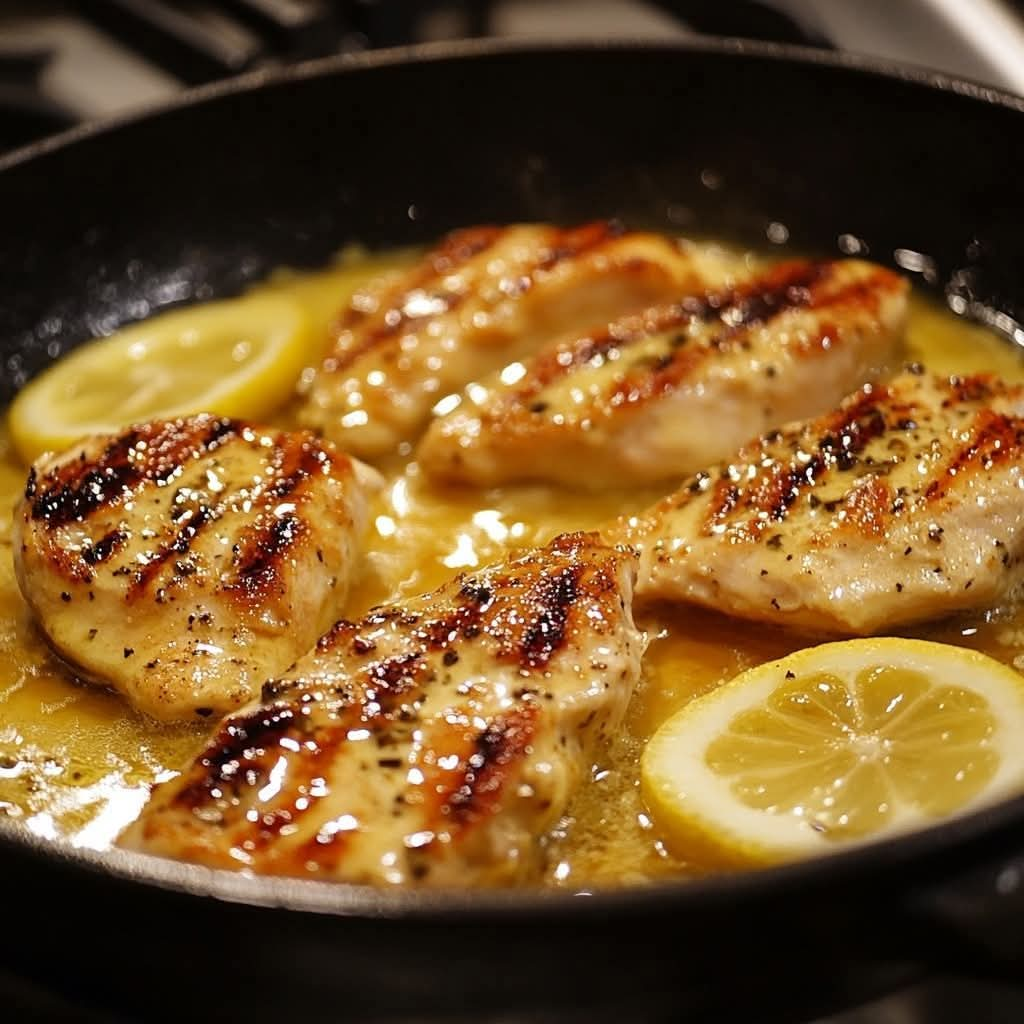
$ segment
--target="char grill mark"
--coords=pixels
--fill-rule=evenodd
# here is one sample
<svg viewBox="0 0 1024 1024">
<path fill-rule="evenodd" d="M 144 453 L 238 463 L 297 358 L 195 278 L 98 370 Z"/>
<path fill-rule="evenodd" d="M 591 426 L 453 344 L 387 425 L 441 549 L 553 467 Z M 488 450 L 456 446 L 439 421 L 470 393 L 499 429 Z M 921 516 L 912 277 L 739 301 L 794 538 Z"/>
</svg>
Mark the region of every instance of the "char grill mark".
<svg viewBox="0 0 1024 1024">
<path fill-rule="evenodd" d="M 497 656 L 514 660 L 524 668 L 533 669 L 543 667 L 563 645 L 571 607 L 579 595 L 582 566 L 570 566 L 539 578 L 511 608 L 504 605 L 493 615 L 488 615 L 494 605 L 495 588 L 503 584 L 499 579 L 490 587 L 471 577 L 465 579 L 458 593 L 462 603 L 446 614 L 423 618 L 412 618 L 402 623 L 410 628 L 410 637 L 420 653 L 446 651 L 486 633 L 495 641 Z M 325 653 L 352 640 L 355 655 L 367 654 L 367 641 L 358 635 L 360 626 L 341 619 L 318 643 L 318 651 Z M 397 613 L 378 611 L 371 613 L 362 625 L 381 625 L 397 617 Z"/>
<path fill-rule="evenodd" d="M 453 823 L 463 832 L 499 810 L 506 785 L 526 757 L 537 730 L 537 706 L 524 704 L 494 718 L 477 737 L 473 754 L 468 758 L 460 784 L 447 799 L 447 811 Z"/>
<path fill-rule="evenodd" d="M 521 399 L 526 399 L 583 366 L 615 349 L 624 349 L 653 333 L 670 330 L 693 320 L 695 315 L 677 305 L 656 310 L 653 330 L 649 331 L 646 326 L 627 333 L 610 327 L 578 340 L 568 349 L 559 348 L 545 351 L 535 357 L 530 375 L 523 386 L 517 393 Z"/>
<path fill-rule="evenodd" d="M 306 527 L 303 521 L 292 512 L 273 518 L 244 540 L 239 546 L 233 579 L 223 587 L 227 592 L 253 602 L 263 597 L 280 584 L 282 559 L 306 532 Z"/>
<path fill-rule="evenodd" d="M 773 267 L 732 290 L 682 298 L 679 302 L 655 311 L 652 321 L 627 332 L 619 324 L 575 342 L 571 348 L 548 351 L 536 358 L 531 374 L 517 394 L 524 401 L 575 370 L 615 349 L 624 350 L 653 335 L 679 329 L 696 322 L 722 325 L 706 345 L 688 346 L 684 335 L 671 353 L 661 357 L 653 367 L 646 365 L 638 372 L 629 372 L 613 387 L 610 397 L 613 404 L 639 401 L 668 390 L 693 373 L 714 351 L 739 342 L 750 329 L 768 323 L 792 309 L 815 308 L 825 302 L 836 305 L 877 304 L 876 279 L 855 282 L 830 295 L 827 289 L 836 269 L 833 263 L 791 261 Z M 825 336 L 834 337 L 835 330 L 823 324 L 816 339 L 809 340 L 805 347 L 809 349 L 821 344 Z"/>
<path fill-rule="evenodd" d="M 580 578 L 582 570 L 580 566 L 570 566 L 550 576 L 543 576 L 532 589 L 525 602 L 532 615 L 519 643 L 518 658 L 522 667 L 533 669 L 543 667 L 562 646 L 571 607 L 578 597 Z"/>
<path fill-rule="evenodd" d="M 1024 421 L 1017 417 L 1011 417 L 988 408 L 981 408 L 975 416 L 970 439 L 955 451 L 940 477 L 931 481 L 925 491 L 925 497 L 929 502 L 943 499 L 955 482 L 961 482 L 964 475 L 971 472 L 987 471 L 1000 462 L 1018 458 L 1024 439 Z M 968 400 L 977 400 L 977 395 L 973 392 Z"/>
<path fill-rule="evenodd" d="M 113 529 L 99 540 L 83 548 L 81 556 L 83 560 L 88 566 L 92 567 L 109 559 L 119 550 L 128 539 L 128 534 L 118 529 Z"/>
<path fill-rule="evenodd" d="M 843 522 L 844 526 L 864 536 L 884 538 L 893 503 L 893 493 L 884 480 L 870 475 L 848 492 L 843 502 L 844 517 Z"/>
<path fill-rule="evenodd" d="M 95 567 L 107 560 L 117 553 L 130 538 L 129 534 L 115 528 L 95 543 L 83 542 L 81 550 L 76 553 L 66 549 L 58 542 L 56 534 L 50 534 L 44 542 L 48 560 L 53 569 L 70 580 L 81 583 L 89 583 L 93 581 Z"/>
<path fill-rule="evenodd" d="M 878 306 L 877 285 L 873 279 L 851 283 L 835 293 L 827 293 L 834 264 L 794 264 L 790 270 L 774 281 L 761 278 L 749 285 L 750 293 L 745 297 L 735 297 L 720 307 L 711 302 L 699 319 L 719 318 L 726 326 L 705 345 L 691 347 L 684 345 L 662 357 L 652 366 L 641 367 L 639 373 L 631 369 L 610 393 L 612 405 L 641 402 L 673 390 L 694 374 L 713 352 L 748 343 L 744 340 L 752 328 L 767 325 L 787 312 L 801 308 L 813 310 L 825 304 L 835 308 L 866 305 Z M 834 324 L 821 322 L 812 335 L 799 343 L 800 353 L 812 352 L 836 340 L 838 332 Z M 778 270 L 786 270 L 791 265 L 785 264 Z"/>
<path fill-rule="evenodd" d="M 72 462 L 44 478 L 40 485 L 32 488 L 34 499 L 31 510 L 33 520 L 42 520 L 51 528 L 56 528 L 74 521 L 82 521 L 98 509 L 117 503 L 142 478 L 142 466 L 139 461 L 129 461 L 129 454 L 139 439 L 139 432 L 132 430 L 111 443 L 97 462 Z"/>
<path fill-rule="evenodd" d="M 820 291 L 816 292 L 816 287 L 827 282 L 833 270 L 834 264 L 803 261 L 788 261 L 775 266 L 737 287 L 725 292 L 708 294 L 703 297 L 684 298 L 680 306 L 694 318 L 704 321 L 719 320 L 729 328 L 725 336 L 772 319 L 789 309 L 813 306 Z"/>
<path fill-rule="evenodd" d="M 404 308 L 406 296 L 413 291 L 431 288 L 439 278 L 452 274 L 467 263 L 493 247 L 508 232 L 508 228 L 483 226 L 457 232 L 437 251 L 425 260 L 411 279 L 406 281 L 400 295 L 393 301 L 378 325 L 367 331 L 358 344 L 332 358 L 332 370 L 339 370 L 351 365 L 360 357 L 386 340 L 394 337 L 417 321 L 433 316 L 435 312 L 410 314 Z M 599 221 L 557 234 L 555 242 L 534 268 L 549 272 L 560 262 L 580 256 L 621 235 L 622 229 L 607 222 Z M 444 302 L 444 312 L 450 313 L 459 308 L 469 295 L 469 290 L 456 293 L 438 292 L 432 296 Z M 341 330 L 355 328 L 370 315 L 359 311 L 350 311 L 341 322 Z M 521 290 L 529 289 L 530 268 L 524 268 L 523 275 L 528 281 Z"/>
<path fill-rule="evenodd" d="M 613 393 L 612 401 L 639 401 L 669 391 L 693 374 L 712 352 L 747 343 L 743 341 L 751 329 L 767 325 L 788 312 L 800 309 L 814 310 L 826 305 L 835 308 L 878 305 L 879 275 L 845 285 L 838 291 L 830 292 L 829 287 L 835 275 L 836 264 L 792 262 L 779 265 L 729 293 L 710 295 L 698 300 L 684 300 L 680 307 L 692 311 L 690 318 L 706 322 L 718 320 L 724 325 L 704 346 L 694 347 L 683 345 L 640 374 L 628 373 Z M 800 343 L 800 351 L 809 352 L 822 347 L 826 340 L 835 341 L 838 332 L 833 324 L 820 323 L 813 336 Z"/>
<path fill-rule="evenodd" d="M 474 258 L 494 246 L 509 229 L 500 227 L 483 225 L 454 232 L 435 250 L 410 271 L 403 280 L 399 300 L 410 292 L 426 287 L 439 278 L 453 273 Z M 375 314 L 349 307 L 341 319 L 339 327 L 343 329 L 351 329 Z M 393 324 L 385 322 L 373 334 L 374 340 L 390 336 L 407 322 L 419 318 L 405 314 L 397 308 L 402 317 Z"/>
<path fill-rule="evenodd" d="M 622 226 L 616 223 L 604 221 L 594 221 L 558 234 L 556 243 L 538 265 L 538 269 L 549 271 L 564 260 L 577 258 L 588 252 L 598 248 L 602 245 L 619 237 L 624 233 Z"/>
<path fill-rule="evenodd" d="M 483 226 L 454 233 L 442 247 L 425 260 L 404 283 L 403 289 L 389 308 L 376 327 L 367 331 L 358 344 L 332 358 L 332 369 L 339 370 L 351 365 L 360 357 L 407 327 L 411 323 L 433 314 L 408 314 L 404 307 L 406 298 L 410 292 L 428 288 L 441 277 L 455 273 L 459 268 L 495 245 L 506 232 L 506 228 Z M 339 330 L 350 330 L 362 323 L 372 314 L 350 309 L 341 320 Z M 444 293 L 445 311 L 453 311 L 465 300 L 466 295 Z"/>
<path fill-rule="evenodd" d="M 101 456 L 95 461 L 82 460 L 69 462 L 30 486 L 32 499 L 31 515 L 34 520 L 42 520 L 52 529 L 77 521 L 83 521 L 99 509 L 119 504 L 141 481 L 164 483 L 174 475 L 187 458 L 213 449 L 226 438 L 237 433 L 237 425 L 230 419 L 207 419 L 176 421 L 141 426 L 128 431 L 110 443 Z"/>
<path fill-rule="evenodd" d="M 619 406 L 625 403 L 635 404 L 670 391 L 682 381 L 695 374 L 701 364 L 709 359 L 713 346 L 726 344 L 724 340 L 715 339 L 710 346 L 700 346 L 685 348 L 670 355 L 663 356 L 654 361 L 631 367 L 622 378 L 615 383 L 607 396 L 611 405 Z"/>
<path fill-rule="evenodd" d="M 301 742 L 304 749 L 300 757 L 289 756 L 287 774 L 280 784 L 280 788 L 266 800 L 267 805 L 254 821 L 248 817 L 238 822 L 234 836 L 235 845 L 250 853 L 273 857 L 273 844 L 286 826 L 294 826 L 315 807 L 319 799 L 327 793 L 326 789 L 314 785 L 312 780 L 327 777 L 331 763 L 339 755 L 338 751 L 346 741 L 346 733 L 356 722 L 356 708 L 350 705 L 344 708 L 339 720 L 326 728 L 311 729 Z M 288 756 L 290 751 L 274 757 L 275 764 L 278 756 Z M 269 772 L 266 780 L 271 781 Z"/>
<path fill-rule="evenodd" d="M 826 431 L 806 454 L 806 459 L 777 464 L 759 481 L 745 492 L 727 477 L 719 482 L 705 517 L 704 533 L 709 535 L 739 507 L 756 515 L 746 526 L 753 539 L 761 536 L 769 523 L 783 522 L 804 488 L 814 488 L 831 470 L 842 472 L 853 468 L 859 455 L 872 440 L 882 435 L 887 428 L 886 418 L 880 406 L 888 396 L 884 390 L 863 390 L 854 401 L 835 413 L 827 423 Z"/>
<path fill-rule="evenodd" d="M 450 613 L 424 622 L 413 634 L 430 650 L 443 650 L 453 647 L 460 639 L 470 641 L 485 631 L 497 645 L 496 656 L 517 662 L 524 669 L 542 668 L 563 645 L 571 607 L 578 597 L 582 566 L 573 565 L 542 576 L 512 606 L 504 602 L 492 616 L 493 590 L 468 578 L 458 593 L 465 602 Z M 495 581 L 500 588 L 503 581 Z"/>
<path fill-rule="evenodd" d="M 255 856 L 272 844 L 285 826 L 294 824 L 315 805 L 321 793 L 311 782 L 325 772 L 355 715 L 350 707 L 342 709 L 347 727 L 315 728 L 308 719 L 306 707 L 297 702 L 261 708 L 240 719 L 236 718 L 226 726 L 204 756 L 198 759 L 188 784 L 175 795 L 174 805 L 208 819 L 220 814 L 223 825 L 230 830 L 232 845 Z M 249 802 L 252 793 L 258 794 L 262 807 L 242 816 L 235 807 Z M 287 777 L 275 781 L 273 771 L 285 755 L 289 758 Z M 301 747 L 301 755 L 294 754 Z"/>
<path fill-rule="evenodd" d="M 432 723 L 415 762 L 425 781 L 414 790 L 426 795 L 429 802 L 428 820 L 438 832 L 447 832 L 455 839 L 464 838 L 474 826 L 485 821 L 500 809 L 508 785 L 516 776 L 529 753 L 538 729 L 538 709 L 536 705 L 523 703 L 492 717 L 482 729 L 474 729 L 462 724 L 450 724 L 442 720 Z M 437 763 L 439 754 L 459 760 L 456 771 L 443 770 Z M 417 799 L 412 788 L 407 788 L 405 799 Z M 428 844 L 420 850 L 426 854 L 435 844 Z"/>
<path fill-rule="evenodd" d="M 306 532 L 304 521 L 292 511 L 276 515 L 274 507 L 294 497 L 296 505 L 301 499 L 300 488 L 308 478 L 330 466 L 330 456 L 310 444 L 307 435 L 300 438 L 276 437 L 273 458 L 273 479 L 259 497 L 263 510 L 256 522 L 238 542 L 233 561 L 234 576 L 224 589 L 249 601 L 256 600 L 265 595 L 279 583 L 281 560 Z"/>
<path fill-rule="evenodd" d="M 413 629 L 412 636 L 429 651 L 441 651 L 449 649 L 461 641 L 470 641 L 477 637 L 486 626 L 485 616 L 493 601 L 493 591 L 473 578 L 466 578 L 457 594 L 463 602 L 446 614 L 408 623 Z"/>
<path fill-rule="evenodd" d="M 289 698 L 231 719 L 196 762 L 185 785 L 174 795 L 173 806 L 207 817 L 221 813 L 234 845 L 257 858 L 280 834 L 285 826 L 295 825 L 330 791 L 327 785 L 314 785 L 314 778 L 329 779 L 332 765 L 343 755 L 352 729 L 369 730 L 379 741 L 405 714 L 405 707 L 423 698 L 419 678 L 424 663 L 419 652 L 386 658 L 363 667 L 359 684 L 340 687 L 299 680 L 285 686 Z M 327 867 L 343 854 L 344 833 L 321 831 L 293 854 L 299 867 L 308 859 Z M 248 804 L 256 793 L 263 808 L 243 816 L 236 810 L 221 812 L 221 808 Z M 273 770 L 283 756 L 288 762 L 287 775 L 274 784 Z M 325 707 L 327 720 L 314 724 L 311 716 L 323 716 Z M 273 792 L 264 797 L 261 792 L 273 785 Z"/>
<path fill-rule="evenodd" d="M 971 376 L 950 378 L 950 394 L 942 403 L 943 408 L 949 408 L 957 404 L 982 401 L 991 398 L 994 392 L 993 379 L 989 374 L 977 374 Z"/>
<path fill-rule="evenodd" d="M 313 706 L 318 703 L 327 704 L 329 719 L 315 727 L 306 725 L 302 753 L 299 757 L 289 755 L 286 782 L 273 798 L 275 806 L 259 818 L 254 829 L 243 826 L 243 847 L 257 853 L 274 840 L 283 826 L 295 824 L 314 807 L 316 800 L 329 794 L 330 786 L 315 786 L 313 779 L 329 779 L 332 767 L 340 757 L 360 757 L 359 752 L 349 746 L 352 729 L 369 730 L 377 747 L 385 745 L 388 736 L 408 714 L 406 709 L 423 699 L 423 691 L 419 681 L 425 664 L 417 651 L 372 662 L 364 668 L 357 685 L 330 689 L 311 683 L 303 684 L 288 704 L 296 718 L 320 714 Z M 322 829 L 292 854 L 296 867 L 312 861 L 326 868 L 336 863 L 344 853 L 346 833 Z"/>
<path fill-rule="evenodd" d="M 127 601 L 131 602 L 141 598 L 149 586 L 169 561 L 175 560 L 175 569 L 169 582 L 176 583 L 194 574 L 194 565 L 187 558 L 194 540 L 209 524 L 216 521 L 221 515 L 221 509 L 202 504 L 182 515 L 185 520 L 171 542 L 164 545 L 143 565 L 133 573 L 132 582 L 126 594 Z"/>
<path fill-rule="evenodd" d="M 268 506 L 271 501 L 279 502 L 291 495 L 304 481 L 315 473 L 332 467 L 332 460 L 326 452 L 310 443 L 310 435 L 302 435 L 298 438 L 279 435 L 275 440 L 273 469 L 274 479 L 266 488 L 264 504 Z"/>
<path fill-rule="evenodd" d="M 297 743 L 305 742 L 304 720 L 294 707 L 286 705 L 274 705 L 266 708 L 260 708 L 245 716 L 236 716 L 224 725 L 203 754 L 194 763 L 185 785 L 175 793 L 174 804 L 194 812 L 223 800 L 240 799 L 245 790 L 265 783 L 277 758 L 276 751 L 282 739 L 290 739 Z"/>
<path fill-rule="evenodd" d="M 494 588 L 483 584 L 474 578 L 466 578 L 459 591 L 461 603 L 446 614 L 421 619 L 412 618 L 402 623 L 410 628 L 410 637 L 422 653 L 451 650 L 461 642 L 472 641 L 483 633 L 489 634 L 496 646 L 495 656 L 515 661 L 524 668 L 533 669 L 543 667 L 563 645 L 571 607 L 578 597 L 582 566 L 570 566 L 539 578 L 511 608 L 504 603 L 495 614 L 489 615 L 494 605 Z M 318 650 L 325 652 L 347 641 L 358 629 L 351 623 L 342 620 L 320 640 Z M 368 617 L 368 624 L 381 624 L 397 616 L 393 613 L 377 612 Z M 355 635 L 354 646 L 367 643 Z M 496 580 L 493 587 L 501 587 L 502 581 Z"/>
<path fill-rule="evenodd" d="M 378 714 L 390 715 L 396 710 L 398 700 L 408 694 L 425 665 L 421 651 L 411 651 L 403 654 L 396 655 L 371 663 L 365 670 L 371 688 L 373 705 L 378 709 Z"/>
<path fill-rule="evenodd" d="M 325 633 L 317 640 L 316 651 L 322 654 L 338 646 L 355 633 L 358 628 L 357 624 L 345 619 L 340 619 Z"/>
</svg>

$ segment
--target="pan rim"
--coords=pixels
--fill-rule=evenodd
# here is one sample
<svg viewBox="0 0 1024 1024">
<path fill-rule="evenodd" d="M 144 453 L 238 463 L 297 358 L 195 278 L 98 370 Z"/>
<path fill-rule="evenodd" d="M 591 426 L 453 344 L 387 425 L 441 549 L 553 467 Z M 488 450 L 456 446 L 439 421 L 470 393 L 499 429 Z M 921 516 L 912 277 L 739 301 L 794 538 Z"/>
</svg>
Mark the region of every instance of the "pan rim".
<svg viewBox="0 0 1024 1024">
<path fill-rule="evenodd" d="M 1023 795 L 915 832 L 776 867 L 691 879 L 667 879 L 646 885 L 583 889 L 388 889 L 337 882 L 246 875 L 134 852 L 77 848 L 67 839 L 44 839 L 14 821 L 0 821 L 0 853 L 13 849 L 43 858 L 53 866 L 183 895 L 282 911 L 345 917 L 395 918 L 446 921 L 499 914 L 518 918 L 571 919 L 612 914 L 665 912 L 803 892 L 842 888 L 844 883 L 873 874 L 876 880 L 901 877 L 908 867 L 923 868 L 921 881 L 940 880 L 950 871 L 972 867 L 999 845 L 1014 838 L 1024 817 Z M 447 41 L 322 58 L 285 68 L 259 70 L 184 91 L 172 100 L 75 127 L 0 156 L 0 175 L 79 143 L 196 106 L 293 82 L 382 68 L 508 56 L 650 52 L 773 61 L 881 78 L 1024 113 L 1024 97 L 928 68 L 809 47 L 721 37 L 701 37 L 696 39 L 596 41 L 499 39 Z"/>
<path fill-rule="evenodd" d="M 887 900 L 892 882 L 906 896 L 906 871 L 913 868 L 922 898 L 941 892 L 944 882 L 982 866 L 995 868 L 1019 855 L 1020 825 L 1024 818 L 1024 794 L 906 834 L 859 844 L 806 860 L 697 878 L 668 878 L 645 884 L 569 889 L 542 886 L 498 888 L 387 888 L 336 881 L 246 874 L 129 850 L 96 850 L 74 846 L 69 840 L 43 838 L 15 822 L 0 821 L 0 853 L 13 849 L 50 862 L 53 867 L 179 895 L 272 910 L 345 918 L 408 919 L 436 922 L 451 922 L 495 915 L 553 921 L 714 908 L 741 900 L 751 907 L 760 899 L 775 902 L 796 894 L 803 900 L 825 891 L 848 892 L 859 904 L 864 902 L 864 889 L 855 883 L 870 876 L 878 899 Z"/>
<path fill-rule="evenodd" d="M 704 36 L 693 39 L 658 40 L 625 38 L 612 40 L 542 40 L 509 38 L 471 39 L 432 42 L 317 58 L 286 67 L 259 69 L 204 85 L 187 88 L 173 98 L 144 105 L 129 112 L 102 117 L 33 142 L 0 155 L 0 173 L 88 139 L 204 103 L 292 82 L 344 73 L 413 64 L 424 65 L 452 60 L 473 60 L 490 56 L 525 56 L 543 54 L 656 52 L 752 58 L 834 69 L 894 80 L 1024 113 L 1024 97 L 980 82 L 920 65 L 911 65 L 865 55 L 800 45 L 727 37 Z"/>
</svg>

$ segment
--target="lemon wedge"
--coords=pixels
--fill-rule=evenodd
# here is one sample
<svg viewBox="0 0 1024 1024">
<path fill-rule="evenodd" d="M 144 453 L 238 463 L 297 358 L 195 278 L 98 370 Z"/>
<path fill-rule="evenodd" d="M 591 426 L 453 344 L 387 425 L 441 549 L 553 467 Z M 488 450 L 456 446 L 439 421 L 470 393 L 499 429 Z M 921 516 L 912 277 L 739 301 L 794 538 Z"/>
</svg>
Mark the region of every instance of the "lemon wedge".
<svg viewBox="0 0 1024 1024">
<path fill-rule="evenodd" d="M 267 292 L 171 311 L 131 325 L 73 350 L 28 384 L 13 400 L 8 415 L 11 437 L 18 454 L 29 463 L 45 451 L 65 448 L 84 435 L 117 431 L 134 422 L 205 412 L 255 419 L 263 417 L 288 398 L 313 350 L 313 333 L 303 306 L 286 292 Z"/>
<path fill-rule="evenodd" d="M 692 861 L 725 866 L 763 865 L 835 851 L 848 844 L 901 833 L 1024 791 L 1024 677 L 986 655 L 950 645 L 897 638 L 877 638 L 823 644 L 757 667 L 687 705 L 663 724 L 648 743 L 641 760 L 641 786 L 651 814 L 669 849 Z"/>
</svg>

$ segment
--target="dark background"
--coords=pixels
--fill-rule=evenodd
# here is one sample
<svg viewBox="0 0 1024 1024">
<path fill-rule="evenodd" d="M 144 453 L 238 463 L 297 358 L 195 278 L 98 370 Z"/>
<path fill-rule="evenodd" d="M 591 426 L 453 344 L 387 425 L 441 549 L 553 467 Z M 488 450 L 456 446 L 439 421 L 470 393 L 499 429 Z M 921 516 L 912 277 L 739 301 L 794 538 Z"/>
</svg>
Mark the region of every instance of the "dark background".
<svg viewBox="0 0 1024 1024">
<path fill-rule="evenodd" d="M 185 88 L 250 70 L 324 55 L 438 39 L 491 35 L 542 38 L 664 38 L 698 34 L 734 35 L 833 48 L 927 66 L 1024 94 L 1024 0 L 642 0 L 119 0 L 0 0 L 0 152 L 77 122 L 130 111 L 167 100 Z"/>
</svg>

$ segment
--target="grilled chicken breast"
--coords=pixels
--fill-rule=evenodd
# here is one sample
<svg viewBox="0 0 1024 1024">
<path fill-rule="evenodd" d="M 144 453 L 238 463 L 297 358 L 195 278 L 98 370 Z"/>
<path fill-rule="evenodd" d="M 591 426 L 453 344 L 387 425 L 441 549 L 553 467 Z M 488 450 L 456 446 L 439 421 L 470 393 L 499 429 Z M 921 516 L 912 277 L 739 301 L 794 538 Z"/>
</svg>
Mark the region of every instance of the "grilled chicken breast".
<svg viewBox="0 0 1024 1024">
<path fill-rule="evenodd" d="M 264 687 L 263 701 L 227 718 L 208 747 L 180 777 L 158 787 L 142 815 L 122 836 L 121 845 L 221 867 L 383 884 L 498 884 L 531 878 L 540 868 L 543 835 L 564 812 L 569 796 L 589 771 L 596 744 L 617 728 L 638 677 L 643 641 L 630 616 L 635 554 L 601 545 L 593 535 L 575 533 L 513 561 L 457 578 L 434 593 L 406 604 L 377 607 L 359 622 L 339 621 L 297 665 Z"/>
<path fill-rule="evenodd" d="M 357 294 L 341 320 L 335 343 L 304 397 L 303 422 L 359 456 L 372 459 L 394 451 L 401 442 L 417 438 L 439 399 L 533 351 L 541 342 L 571 330 L 603 325 L 611 318 L 702 287 L 702 274 L 722 274 L 720 257 L 651 233 L 623 232 L 604 222 L 567 230 L 541 225 L 472 228 L 455 232 L 412 269 L 372 290 Z"/>
<path fill-rule="evenodd" d="M 24 497 L 15 511 L 14 550 L 18 583 L 43 632 L 56 651 L 82 675 L 115 687 L 140 709 L 162 720 L 222 713 L 250 701 L 264 680 L 294 662 L 338 616 L 357 557 L 357 543 L 366 515 L 368 492 L 378 475 L 306 433 L 280 433 L 206 415 L 138 425 L 117 436 L 92 437 L 58 457 L 43 457 L 31 471 Z"/>
<path fill-rule="evenodd" d="M 755 440 L 726 463 L 695 476 L 639 519 L 625 523 L 623 533 L 642 548 L 638 592 L 647 597 L 700 603 L 739 616 L 821 631 L 867 634 L 976 607 L 989 607 L 1004 599 L 1021 582 L 1024 545 L 1024 390 L 988 377 L 935 379 L 916 367 L 883 385 L 862 387 L 828 415 Z"/>
<path fill-rule="evenodd" d="M 699 294 L 620 319 L 597 331 L 556 342 L 467 391 L 458 407 L 433 422 L 418 449 L 417 460 L 435 478 L 491 485 L 518 480 L 546 480 L 587 487 L 653 482 L 682 476 L 727 456 L 750 437 L 789 421 L 825 412 L 861 383 L 875 379 L 891 357 L 904 329 L 908 284 L 896 274 L 861 260 L 832 262 L 791 261 L 742 279 L 731 288 Z"/>
</svg>

